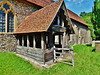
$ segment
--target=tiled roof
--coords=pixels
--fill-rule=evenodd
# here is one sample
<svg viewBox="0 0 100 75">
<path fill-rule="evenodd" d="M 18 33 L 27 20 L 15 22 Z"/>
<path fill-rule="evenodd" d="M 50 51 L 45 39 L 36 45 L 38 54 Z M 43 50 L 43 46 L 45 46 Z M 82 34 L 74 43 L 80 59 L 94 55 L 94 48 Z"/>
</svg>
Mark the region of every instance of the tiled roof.
<svg viewBox="0 0 100 75">
<path fill-rule="evenodd" d="M 44 7 L 48 5 L 49 5 L 55 1 L 52 0 L 26 0 L 29 2 L 33 3 L 42 7 Z"/>
<path fill-rule="evenodd" d="M 66 9 L 68 10 L 68 14 L 70 18 L 79 22 L 87 26 L 88 26 L 78 15 L 71 11 L 72 10 Z"/>
<path fill-rule="evenodd" d="M 26 17 L 26 18 L 18 27 L 15 32 L 15 34 L 20 33 L 26 33 L 39 32 L 43 32 L 47 31 L 49 27 L 53 21 L 59 9 L 60 8 L 63 1 L 64 0 L 60 0 L 58 1 L 53 3 L 35 12 L 30 15 L 31 16 Z"/>
</svg>

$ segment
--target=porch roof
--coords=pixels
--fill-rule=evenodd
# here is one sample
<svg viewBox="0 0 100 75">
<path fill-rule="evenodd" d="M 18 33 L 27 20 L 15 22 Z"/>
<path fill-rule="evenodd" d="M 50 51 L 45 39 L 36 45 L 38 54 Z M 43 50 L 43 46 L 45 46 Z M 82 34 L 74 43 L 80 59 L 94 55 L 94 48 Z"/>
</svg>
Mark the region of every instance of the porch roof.
<svg viewBox="0 0 100 75">
<path fill-rule="evenodd" d="M 26 18 L 18 27 L 15 32 L 15 34 L 24 33 L 40 32 L 46 32 L 53 21 L 56 15 L 59 10 L 60 6 L 61 7 L 63 0 L 59 0 L 59 1 L 53 3 L 37 11 L 33 13 L 27 17 Z"/>
<path fill-rule="evenodd" d="M 50 0 L 26 0 L 28 1 L 35 4 L 40 6 L 43 7 L 44 7 L 56 1 Z M 79 16 L 70 10 L 68 8 L 68 14 L 70 18 L 79 22 L 87 26 L 88 26 Z"/>
</svg>

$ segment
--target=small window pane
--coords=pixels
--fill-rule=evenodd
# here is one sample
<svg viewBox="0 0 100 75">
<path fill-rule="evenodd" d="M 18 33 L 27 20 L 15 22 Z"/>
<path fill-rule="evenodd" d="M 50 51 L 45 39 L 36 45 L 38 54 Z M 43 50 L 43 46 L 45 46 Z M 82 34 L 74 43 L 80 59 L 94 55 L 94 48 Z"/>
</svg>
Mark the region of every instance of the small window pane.
<svg viewBox="0 0 100 75">
<path fill-rule="evenodd" d="M 6 3 L 7 4 L 3 4 L 3 8 L 7 9 L 6 10 L 10 9 L 10 6 Z"/>
<path fill-rule="evenodd" d="M 0 11 L 0 13 L 5 13 L 2 8 Z M 1 15 L 2 17 L 2 14 Z"/>
<path fill-rule="evenodd" d="M 13 32 L 14 30 L 14 16 L 12 12 L 10 11 L 8 14 L 8 32 Z"/>
<path fill-rule="evenodd" d="M 5 32 L 5 13 L 2 8 L 0 11 L 0 32 Z"/>
</svg>

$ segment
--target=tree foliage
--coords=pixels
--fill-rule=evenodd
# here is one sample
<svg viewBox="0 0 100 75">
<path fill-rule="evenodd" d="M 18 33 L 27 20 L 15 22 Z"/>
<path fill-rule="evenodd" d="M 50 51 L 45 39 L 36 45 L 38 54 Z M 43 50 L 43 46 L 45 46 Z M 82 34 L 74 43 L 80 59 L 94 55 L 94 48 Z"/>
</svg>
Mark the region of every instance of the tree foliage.
<svg viewBox="0 0 100 75">
<path fill-rule="evenodd" d="M 94 7 L 92 9 L 92 20 L 91 18 L 94 28 L 97 41 L 98 40 L 100 40 L 100 0 L 95 0 L 94 3 Z"/>
<path fill-rule="evenodd" d="M 92 39 L 95 39 L 94 28 L 94 27 L 91 21 L 92 13 L 93 12 L 85 13 L 87 12 L 82 12 L 81 11 L 80 16 L 89 26 L 88 27 L 91 32 L 91 35 Z"/>
</svg>

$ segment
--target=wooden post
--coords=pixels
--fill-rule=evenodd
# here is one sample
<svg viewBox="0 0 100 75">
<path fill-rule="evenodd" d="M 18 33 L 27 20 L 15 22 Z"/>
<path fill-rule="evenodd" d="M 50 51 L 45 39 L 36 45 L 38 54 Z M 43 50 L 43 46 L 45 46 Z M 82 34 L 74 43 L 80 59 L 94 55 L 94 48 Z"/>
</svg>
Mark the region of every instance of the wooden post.
<svg viewBox="0 0 100 75">
<path fill-rule="evenodd" d="M 24 35 L 22 35 L 22 46 L 24 46 Z"/>
<path fill-rule="evenodd" d="M 29 49 L 29 35 L 27 35 L 27 46 Z"/>
<path fill-rule="evenodd" d="M 66 34 L 66 30 L 64 30 L 63 37 L 62 49 L 63 47 L 64 49 L 66 38 L 65 40 Z M 62 27 L 64 27 L 64 21 L 62 16 Z"/>
<path fill-rule="evenodd" d="M 17 43 L 19 47 L 19 35 L 18 38 Z"/>
<path fill-rule="evenodd" d="M 66 39 L 65 37 L 66 41 L 66 45 L 68 45 L 69 39 L 68 32 L 66 35 Z"/>
<path fill-rule="evenodd" d="M 60 25 L 60 17 L 58 15 L 58 25 Z"/>
<path fill-rule="evenodd" d="M 62 27 L 64 27 L 64 21 L 62 16 Z"/>
<path fill-rule="evenodd" d="M 65 40 L 66 34 L 66 32 L 64 32 L 63 35 L 63 39 L 62 48 L 64 48 L 66 39 Z"/>
<path fill-rule="evenodd" d="M 43 38 L 44 42 L 44 51 L 47 47 L 46 46 L 46 43 L 48 45 L 49 44 L 49 40 L 48 35 L 47 37 L 44 33 L 44 40 Z M 47 40 L 47 41 L 46 42 L 46 40 Z"/>
<path fill-rule="evenodd" d="M 36 44 L 35 37 L 35 33 L 33 36 L 33 48 L 36 48 Z"/>
<path fill-rule="evenodd" d="M 42 36 L 44 36 L 42 32 L 41 37 L 41 48 L 44 49 L 44 37 Z"/>
<path fill-rule="evenodd" d="M 55 46 L 53 47 L 54 55 L 54 62 L 56 62 L 56 53 Z"/>
</svg>

